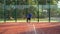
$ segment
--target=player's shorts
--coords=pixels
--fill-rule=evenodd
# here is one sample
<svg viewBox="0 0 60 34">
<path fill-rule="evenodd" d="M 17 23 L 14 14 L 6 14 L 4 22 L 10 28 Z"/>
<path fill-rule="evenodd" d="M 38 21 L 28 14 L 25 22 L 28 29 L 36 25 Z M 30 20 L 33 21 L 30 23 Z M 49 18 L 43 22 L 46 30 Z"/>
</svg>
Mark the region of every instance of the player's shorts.
<svg viewBox="0 0 60 34">
<path fill-rule="evenodd" d="M 31 18 L 27 18 L 27 20 L 31 20 Z"/>
</svg>

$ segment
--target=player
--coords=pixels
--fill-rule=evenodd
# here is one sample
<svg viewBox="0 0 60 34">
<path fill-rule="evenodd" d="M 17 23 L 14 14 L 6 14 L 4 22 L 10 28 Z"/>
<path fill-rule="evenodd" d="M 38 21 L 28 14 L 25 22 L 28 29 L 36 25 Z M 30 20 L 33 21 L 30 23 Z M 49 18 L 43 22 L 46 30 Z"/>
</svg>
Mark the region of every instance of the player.
<svg viewBox="0 0 60 34">
<path fill-rule="evenodd" d="M 28 15 L 27 13 L 27 22 L 30 23 L 32 15 L 30 12 Z"/>
</svg>

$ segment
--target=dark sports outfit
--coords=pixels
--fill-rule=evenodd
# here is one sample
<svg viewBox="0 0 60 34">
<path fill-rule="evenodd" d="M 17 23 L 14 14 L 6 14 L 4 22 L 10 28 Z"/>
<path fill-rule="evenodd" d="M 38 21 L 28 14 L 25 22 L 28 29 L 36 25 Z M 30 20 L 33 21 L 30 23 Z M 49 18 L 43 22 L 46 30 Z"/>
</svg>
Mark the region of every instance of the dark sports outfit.
<svg viewBox="0 0 60 34">
<path fill-rule="evenodd" d="M 32 15 L 33 14 L 27 14 L 27 22 L 30 22 Z"/>
</svg>

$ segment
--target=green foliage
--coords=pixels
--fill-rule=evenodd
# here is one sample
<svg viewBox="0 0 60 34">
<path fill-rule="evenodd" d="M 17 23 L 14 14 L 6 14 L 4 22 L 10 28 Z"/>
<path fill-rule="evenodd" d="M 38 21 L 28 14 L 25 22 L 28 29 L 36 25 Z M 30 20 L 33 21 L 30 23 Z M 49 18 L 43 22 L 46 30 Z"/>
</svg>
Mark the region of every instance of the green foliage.
<svg viewBox="0 0 60 34">
<path fill-rule="evenodd" d="M 38 17 L 38 13 L 40 18 L 44 18 L 49 16 L 47 16 L 48 13 L 45 12 L 43 12 L 44 9 L 42 10 L 42 8 L 38 10 L 38 8 L 37 8 L 38 6 L 37 6 L 39 4 L 39 5 L 46 5 L 46 4 L 51 4 L 51 5 L 54 5 L 57 4 L 57 1 L 56 0 L 49 0 L 48 2 L 47 0 L 34 0 L 33 2 L 32 0 L 18 0 L 16 1 L 16 0 L 7 0 L 4 2 L 4 0 L 0 0 L 0 18 L 3 18 L 4 15 L 5 14 L 5 16 L 9 16 L 7 17 L 8 18 L 10 19 L 11 16 L 12 18 L 26 18 L 26 15 L 27 13 L 32 13 L 33 16 L 32 17 L 34 18 Z M 15 5 L 16 6 L 16 5 L 30 5 L 30 6 L 25 8 L 23 6 L 22 8 L 15 8 L 15 9 L 11 8 L 12 6 L 10 8 L 9 10 L 7 10 L 8 8 L 6 9 L 4 11 L 3 6 L 1 6 L 5 4 L 7 6 L 7 5 L 10 6 L 10 5 Z M 57 10 L 56 12 L 56 9 L 55 8 L 52 8 L 52 10 L 49 11 L 51 12 L 51 16 L 57 16 L 55 14 L 58 13 L 58 15 L 60 15 L 60 9 Z M 33 5 L 36 5 L 36 6 L 33 6 Z M 22 8 L 24 8 L 23 10 Z M 48 10 L 47 8 L 46 10 Z M 7 13 L 8 15 L 6 15 Z M 57 12 L 58 11 L 58 12 Z"/>
<path fill-rule="evenodd" d="M 38 3 L 38 1 L 36 0 L 28 0 L 29 5 L 37 5 Z"/>
<path fill-rule="evenodd" d="M 48 4 L 52 5 L 57 4 L 57 1 L 59 0 L 37 0 L 40 5 L 44 5 Z"/>
</svg>

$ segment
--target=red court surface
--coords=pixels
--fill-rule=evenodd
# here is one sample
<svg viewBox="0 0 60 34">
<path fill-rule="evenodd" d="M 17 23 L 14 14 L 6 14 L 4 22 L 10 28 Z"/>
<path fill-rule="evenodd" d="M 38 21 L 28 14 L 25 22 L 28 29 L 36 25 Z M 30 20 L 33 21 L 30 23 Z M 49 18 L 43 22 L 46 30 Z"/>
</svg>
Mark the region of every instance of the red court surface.
<svg viewBox="0 0 60 34">
<path fill-rule="evenodd" d="M 4 24 L 0 24 L 0 34 L 60 34 L 60 23 L 2 23 Z"/>
</svg>

